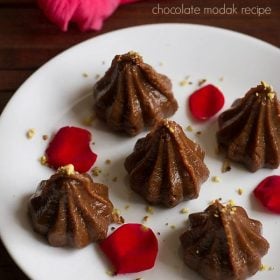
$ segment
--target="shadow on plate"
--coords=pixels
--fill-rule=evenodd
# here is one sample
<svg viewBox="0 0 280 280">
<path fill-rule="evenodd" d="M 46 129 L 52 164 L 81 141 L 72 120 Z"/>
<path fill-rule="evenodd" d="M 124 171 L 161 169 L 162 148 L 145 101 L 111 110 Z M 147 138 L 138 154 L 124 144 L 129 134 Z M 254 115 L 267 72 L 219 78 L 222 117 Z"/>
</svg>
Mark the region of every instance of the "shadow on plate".
<svg viewBox="0 0 280 280">
<path fill-rule="evenodd" d="M 15 213 L 15 216 L 17 220 L 24 230 L 28 231 L 32 236 L 32 237 L 38 241 L 45 243 L 47 243 L 45 239 L 39 234 L 38 234 L 33 230 L 28 213 L 28 206 L 29 200 L 32 194 L 30 193 L 23 195 L 18 204 L 18 207 Z"/>
<path fill-rule="evenodd" d="M 190 269 L 184 264 L 183 259 L 183 252 L 181 247 L 180 238 L 181 234 L 186 230 L 186 226 L 183 225 L 175 229 L 170 229 L 160 240 L 159 248 L 160 248 L 159 256 L 157 261 L 162 263 L 169 268 L 174 271 L 174 275 L 181 275 L 180 279 L 203 280 L 197 273 Z"/>
</svg>

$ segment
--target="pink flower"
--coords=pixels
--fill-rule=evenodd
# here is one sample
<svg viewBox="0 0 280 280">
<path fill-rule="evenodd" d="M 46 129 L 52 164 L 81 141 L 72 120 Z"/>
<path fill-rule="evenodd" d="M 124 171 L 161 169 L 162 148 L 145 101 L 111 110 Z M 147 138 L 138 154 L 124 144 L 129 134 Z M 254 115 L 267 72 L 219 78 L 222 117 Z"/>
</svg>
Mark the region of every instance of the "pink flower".
<svg viewBox="0 0 280 280">
<path fill-rule="evenodd" d="M 138 1 L 139 0 L 38 0 L 39 7 L 41 8 L 50 21 L 58 25 L 61 30 L 67 31 L 69 22 L 75 22 L 79 27 L 82 31 L 91 30 L 101 30 L 103 23 L 103 21 L 113 13 L 119 5 L 125 4 Z"/>
</svg>

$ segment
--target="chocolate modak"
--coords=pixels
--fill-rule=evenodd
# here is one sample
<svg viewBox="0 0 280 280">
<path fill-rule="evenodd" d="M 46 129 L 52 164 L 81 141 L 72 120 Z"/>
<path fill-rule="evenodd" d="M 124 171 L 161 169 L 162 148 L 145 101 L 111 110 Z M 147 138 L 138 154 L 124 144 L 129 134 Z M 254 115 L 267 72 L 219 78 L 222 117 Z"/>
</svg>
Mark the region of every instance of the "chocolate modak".
<svg viewBox="0 0 280 280">
<path fill-rule="evenodd" d="M 68 165 L 61 168 L 47 180 L 42 181 L 39 185 L 35 193 L 31 196 L 28 209 L 34 230 L 46 237 L 50 245 L 55 246 L 67 246 L 80 248 L 85 246 L 92 242 L 98 241 L 106 238 L 108 226 L 113 222 L 121 222 L 121 218 L 113 212 L 113 205 L 109 199 L 107 186 L 93 182 L 91 178 L 88 174 L 81 174 L 74 171 L 73 165 Z"/>
<path fill-rule="evenodd" d="M 190 199 L 197 198 L 199 194 L 201 184 L 206 181 L 209 175 L 209 171 L 204 162 L 204 152 L 199 145 L 187 138 L 180 125 L 175 122 L 164 119 L 160 121 L 150 133 L 145 137 L 138 140 L 131 155 L 128 156 L 125 161 L 125 167 L 129 174 L 131 188 L 145 199 L 152 204 L 161 204 L 167 207 L 173 207 L 184 199 Z"/>
<path fill-rule="evenodd" d="M 217 133 L 217 139 L 220 150 L 225 152 L 227 159 L 244 164 L 252 173 L 263 167 L 274 169 L 278 167 L 280 162 L 280 107 L 276 92 L 265 82 L 261 82 L 258 86 L 250 89 L 243 98 L 241 98 L 234 102 L 231 108 L 220 115 L 218 119 L 219 123 L 219 129 Z"/>
<path fill-rule="evenodd" d="M 142 57 L 137 53 L 132 51 L 122 55 L 116 55 L 112 62 L 111 66 L 102 78 L 98 81 L 94 87 L 95 109 L 97 117 L 103 120 L 115 131 L 124 132 L 132 136 L 136 135 L 143 130 L 146 126 L 150 127 L 159 119 L 171 116 L 175 113 L 178 108 L 178 104 L 173 95 L 171 81 L 167 76 L 157 73 L 151 66 L 143 62 Z"/>
<path fill-rule="evenodd" d="M 189 224 L 187 230 L 182 234 L 180 238 L 183 249 L 183 256 L 185 264 L 206 279 L 213 280 L 241 280 L 253 275 L 261 268 L 261 258 L 268 252 L 269 244 L 261 234 L 262 224 L 258 221 L 249 218 L 244 208 L 230 204 L 224 205 L 216 201 L 203 212 L 195 213 L 189 215 Z"/>
</svg>

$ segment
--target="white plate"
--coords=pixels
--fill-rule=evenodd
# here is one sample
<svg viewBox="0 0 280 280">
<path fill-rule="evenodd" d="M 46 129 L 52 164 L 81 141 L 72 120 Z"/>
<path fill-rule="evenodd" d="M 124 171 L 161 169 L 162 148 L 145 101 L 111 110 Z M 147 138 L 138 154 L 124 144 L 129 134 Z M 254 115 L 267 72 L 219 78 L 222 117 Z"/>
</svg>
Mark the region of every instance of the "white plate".
<svg viewBox="0 0 280 280">
<path fill-rule="evenodd" d="M 201 279 L 184 265 L 181 259 L 179 236 L 185 229 L 186 214 L 180 214 L 180 209 L 187 206 L 191 212 L 203 211 L 207 206 L 209 201 L 221 197 L 225 202 L 233 198 L 237 204 L 246 208 L 250 217 L 260 220 L 263 224 L 263 233 L 270 243 L 271 247 L 267 255 L 263 259 L 263 263 L 273 267 L 274 271 L 260 272 L 251 279 L 280 279 L 280 249 L 279 234 L 280 230 L 279 217 L 264 210 L 252 196 L 252 191 L 259 181 L 268 175 L 277 174 L 279 170 L 260 170 L 252 175 L 241 166 L 234 165 L 230 172 L 221 174 L 222 157 L 215 155 L 216 118 L 203 124 L 196 123 L 191 120 L 186 109 L 186 104 L 189 94 L 197 88 L 198 80 L 205 78 L 222 89 L 226 99 L 225 110 L 238 97 L 242 96 L 251 87 L 264 80 L 273 85 L 276 90 L 280 91 L 280 54 L 279 49 L 256 39 L 230 31 L 205 26 L 178 24 L 161 24 L 135 27 L 117 31 L 89 40 L 70 49 L 53 59 L 41 68 L 21 86 L 6 108 L 1 117 L 0 128 L 0 211 L 1 217 L 0 221 L 1 237 L 12 257 L 28 276 L 34 279 L 99 279 L 112 279 L 105 273 L 109 266 L 96 246 L 90 245 L 81 250 L 54 248 L 46 244 L 45 240 L 32 231 L 26 212 L 28 199 L 40 181 L 49 177 L 53 171 L 40 165 L 37 159 L 43 154 L 48 142 L 41 139 L 43 134 L 50 135 L 64 125 L 82 126 L 80 121 L 92 111 L 91 90 L 97 74 L 102 75 L 109 66 L 114 55 L 133 50 L 137 51 L 143 56 L 145 61 L 155 67 L 158 71 L 166 74 L 172 79 L 174 91 L 180 108 L 172 118 L 184 127 L 191 124 L 195 131 L 202 130 L 202 135 L 198 137 L 194 132 L 186 132 L 189 137 L 196 140 L 206 151 L 206 162 L 211 172 L 210 177 L 202 186 L 199 199 L 184 202 L 172 209 L 163 209 L 156 207 L 147 224 L 156 232 L 160 232 L 159 243 L 159 255 L 154 269 L 132 275 L 118 276 L 113 279 L 134 279 L 142 276 L 145 280 L 156 279 Z M 145 132 L 133 138 L 119 136 L 107 130 L 100 122 L 95 122 L 94 126 L 90 128 L 96 145 L 91 148 L 99 155 L 96 165 L 103 169 L 103 174 L 95 179 L 110 185 L 110 196 L 116 207 L 120 209 L 127 222 L 141 222 L 146 213 L 146 203 L 136 195 L 129 198 L 130 193 L 123 164 L 125 157 L 130 154 L 137 139 L 144 136 Z M 36 136 L 29 141 L 25 135 L 28 128 L 36 128 Z M 188 74 L 193 84 L 185 86 L 178 85 Z M 221 178 L 221 183 L 213 183 L 210 178 L 215 175 Z M 236 191 L 239 186 L 245 190 L 241 197 Z M 111 165 L 103 164 L 106 159 L 113 161 Z M 111 182 L 114 176 L 118 176 L 118 182 Z M 176 225 L 176 229 L 171 229 L 169 225 Z M 88 73 L 88 78 L 84 77 L 82 73 Z M 129 209 L 125 210 L 125 205 L 130 205 Z"/>
</svg>

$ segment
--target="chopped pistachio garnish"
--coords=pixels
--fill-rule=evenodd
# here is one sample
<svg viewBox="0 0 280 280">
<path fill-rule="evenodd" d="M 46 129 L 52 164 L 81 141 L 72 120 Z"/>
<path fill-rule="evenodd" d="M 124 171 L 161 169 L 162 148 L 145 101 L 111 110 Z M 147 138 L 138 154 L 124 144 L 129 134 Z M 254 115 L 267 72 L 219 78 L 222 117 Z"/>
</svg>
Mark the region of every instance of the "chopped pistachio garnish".
<svg viewBox="0 0 280 280">
<path fill-rule="evenodd" d="M 275 98 L 275 93 L 271 92 L 267 94 L 268 98 L 271 100 L 273 100 L 274 96 Z"/>
<path fill-rule="evenodd" d="M 265 89 L 270 91 L 271 93 L 273 90 L 273 89 L 267 82 L 263 81 L 261 81 L 261 84 L 264 88 Z"/>
<path fill-rule="evenodd" d="M 142 220 L 143 222 L 144 223 L 148 221 L 149 217 L 147 214 L 146 216 L 144 216 Z"/>
<path fill-rule="evenodd" d="M 207 80 L 206 79 L 202 79 L 198 81 L 198 85 L 200 86 L 204 84 Z"/>
<path fill-rule="evenodd" d="M 150 214 L 153 214 L 154 212 L 154 208 L 150 206 L 147 206 L 146 208 L 146 212 Z"/>
<path fill-rule="evenodd" d="M 82 124 L 86 126 L 91 126 L 93 123 L 95 119 L 95 115 L 91 114 L 93 115 L 88 116 L 83 119 Z"/>
<path fill-rule="evenodd" d="M 32 139 L 34 137 L 35 133 L 36 132 L 34 128 L 30 128 L 32 129 L 28 129 L 27 133 L 26 131 L 26 136 L 28 139 Z"/>
<path fill-rule="evenodd" d="M 232 207 L 236 205 L 235 204 L 234 200 L 231 199 L 228 201 L 228 205 Z"/>
<path fill-rule="evenodd" d="M 213 181 L 211 182 L 218 183 L 221 181 L 219 176 L 213 176 L 211 180 Z"/>
<path fill-rule="evenodd" d="M 179 82 L 179 86 L 181 86 L 182 87 L 187 85 L 188 83 L 189 82 L 185 79 L 183 79 L 183 80 Z"/>
<path fill-rule="evenodd" d="M 42 166 L 43 165 L 47 165 L 47 159 L 45 155 L 44 155 L 40 157 L 39 160 Z"/>
<path fill-rule="evenodd" d="M 111 270 L 107 269 L 109 270 L 106 270 L 106 274 L 110 276 L 114 276 L 115 274 L 115 272 Z"/>
<path fill-rule="evenodd" d="M 130 208 L 130 205 L 126 204 L 128 205 L 125 205 L 124 209 L 126 210 Z"/>
<path fill-rule="evenodd" d="M 73 165 L 71 164 L 67 164 L 69 165 L 62 166 L 58 168 L 57 172 L 60 173 L 64 174 L 69 175 L 75 174 L 75 170 Z"/>
<path fill-rule="evenodd" d="M 243 194 L 244 190 L 242 188 L 238 188 L 237 191 L 238 194 L 241 195 Z"/>
<path fill-rule="evenodd" d="M 112 212 L 113 215 L 117 215 L 120 216 L 121 215 L 121 211 L 117 208 L 114 208 Z"/>
<path fill-rule="evenodd" d="M 264 271 L 268 270 L 268 266 L 263 264 L 262 263 L 259 269 L 260 271 Z"/>
<path fill-rule="evenodd" d="M 181 214 L 185 214 L 189 212 L 189 209 L 187 208 L 182 208 L 180 211 Z"/>
<path fill-rule="evenodd" d="M 193 131 L 193 127 L 190 125 L 189 124 L 186 128 L 187 131 L 192 132 Z"/>
<path fill-rule="evenodd" d="M 100 176 L 98 175 L 102 172 L 100 168 L 96 166 L 91 170 L 91 174 L 94 176 Z"/>
<path fill-rule="evenodd" d="M 226 158 L 223 162 L 221 170 L 223 174 L 224 173 L 230 171 L 231 169 L 230 161 L 227 159 Z"/>
</svg>

